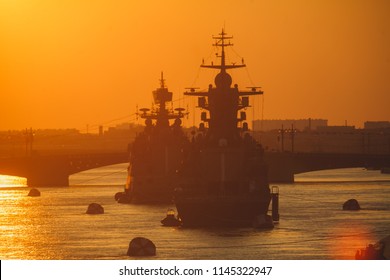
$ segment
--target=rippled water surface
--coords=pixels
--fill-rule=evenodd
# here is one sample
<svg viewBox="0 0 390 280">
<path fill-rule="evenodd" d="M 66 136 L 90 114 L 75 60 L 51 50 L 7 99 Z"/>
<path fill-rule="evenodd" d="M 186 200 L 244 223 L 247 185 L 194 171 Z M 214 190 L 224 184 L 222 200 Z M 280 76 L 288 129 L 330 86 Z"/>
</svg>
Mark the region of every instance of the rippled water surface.
<svg viewBox="0 0 390 280">
<path fill-rule="evenodd" d="M 279 185 L 280 193 L 280 222 L 271 230 L 256 230 L 251 228 L 231 229 L 202 229 L 170 228 L 161 226 L 160 222 L 168 208 L 174 208 L 173 204 L 148 206 L 118 204 L 114 199 L 114 193 L 122 191 L 126 176 L 126 165 L 122 164 L 88 171 L 70 177 L 71 187 L 38 188 L 41 192 L 41 197 L 27 197 L 28 188 L 24 187 L 25 181 L 18 181 L 14 185 L 11 178 L 5 183 L 4 177 L 0 177 L 0 230 L 0 259 L 130 259 L 126 254 L 129 242 L 133 237 L 141 236 L 151 239 L 157 247 L 157 255 L 150 259 L 353 259 L 357 250 L 390 234 L 390 176 L 362 169 L 351 169 L 316 172 L 296 176 L 296 183 Z M 341 211 L 342 203 L 351 198 L 356 198 L 363 209 L 359 211 Z M 88 205 L 93 202 L 100 203 L 106 211 L 103 215 L 89 215 L 85 214 Z"/>
</svg>

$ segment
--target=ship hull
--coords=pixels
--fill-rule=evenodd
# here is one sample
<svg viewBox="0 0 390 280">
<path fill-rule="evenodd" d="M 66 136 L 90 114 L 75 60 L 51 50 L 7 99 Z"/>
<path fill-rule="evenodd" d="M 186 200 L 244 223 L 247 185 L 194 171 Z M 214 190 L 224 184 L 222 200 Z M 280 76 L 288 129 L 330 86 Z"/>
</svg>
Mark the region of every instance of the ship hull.
<svg viewBox="0 0 390 280">
<path fill-rule="evenodd" d="M 130 175 L 132 179 L 129 187 L 129 191 L 131 199 L 131 203 L 140 204 L 167 203 L 172 203 L 174 186 L 176 178 L 176 171 L 180 163 L 183 156 L 181 148 L 186 139 L 181 138 L 158 137 L 150 139 L 149 143 L 144 139 L 139 139 L 132 152 Z M 137 150 L 138 146 L 142 147 Z"/>
<path fill-rule="evenodd" d="M 225 197 L 211 196 L 195 196 L 193 197 L 186 197 L 176 198 L 175 202 L 177 210 L 184 226 L 189 227 L 214 227 L 212 226 L 221 227 L 252 227 L 257 217 L 267 215 L 270 199 L 269 197 L 241 196 L 229 196 Z"/>
<path fill-rule="evenodd" d="M 168 203 L 172 203 L 173 199 L 173 189 L 172 176 L 152 176 L 148 177 L 146 176 L 134 177 L 133 184 L 130 191 L 131 203 L 138 204 Z"/>
</svg>

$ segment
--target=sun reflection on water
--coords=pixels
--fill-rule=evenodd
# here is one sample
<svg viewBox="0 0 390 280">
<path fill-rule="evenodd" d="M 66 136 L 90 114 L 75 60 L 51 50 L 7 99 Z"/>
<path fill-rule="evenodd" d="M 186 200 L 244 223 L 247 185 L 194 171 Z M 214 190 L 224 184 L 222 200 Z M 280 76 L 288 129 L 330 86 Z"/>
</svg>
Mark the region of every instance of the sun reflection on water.
<svg viewBox="0 0 390 280">
<path fill-rule="evenodd" d="M 0 188 L 11 187 L 26 187 L 27 185 L 27 179 L 22 177 L 13 176 L 5 175 L 0 175 Z"/>
<path fill-rule="evenodd" d="M 376 238 L 369 232 L 371 232 L 369 227 L 362 225 L 359 226 L 355 225 L 349 225 L 349 228 L 341 228 L 335 229 L 334 233 L 336 237 L 332 242 L 330 242 L 328 247 L 329 253 L 335 259 L 354 259 L 355 257 L 354 253 L 358 250 L 364 248 Z"/>
</svg>

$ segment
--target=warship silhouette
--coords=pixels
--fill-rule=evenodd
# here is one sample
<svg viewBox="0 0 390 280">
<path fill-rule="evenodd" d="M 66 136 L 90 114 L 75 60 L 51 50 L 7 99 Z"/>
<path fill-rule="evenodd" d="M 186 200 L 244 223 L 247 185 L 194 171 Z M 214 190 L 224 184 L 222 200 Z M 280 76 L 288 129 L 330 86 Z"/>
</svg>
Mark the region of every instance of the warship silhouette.
<svg viewBox="0 0 390 280">
<path fill-rule="evenodd" d="M 271 196 L 267 174 L 267 167 L 263 159 L 264 149 L 250 135 L 244 109 L 250 107 L 249 96 L 259 95 L 263 94 L 259 87 L 253 87 L 247 91 L 239 90 L 237 83 L 232 86 L 232 78 L 227 70 L 246 66 L 243 61 L 239 64 L 227 64 L 225 56 L 225 48 L 232 46 L 230 41 L 233 37 L 227 36 L 223 29 L 221 33 L 213 38 L 220 52 L 216 54 L 221 63 L 207 65 L 203 63 L 201 67 L 221 70 L 214 78 L 214 86 L 210 84 L 207 91 L 197 91 L 194 87 L 184 93 L 185 95 L 198 97 L 198 107 L 202 109 L 201 118 L 202 122 L 192 139 L 188 155 L 178 171 L 177 187 L 175 191 L 174 202 L 183 226 L 246 226 L 273 227 L 272 219 L 267 214 Z"/>
<path fill-rule="evenodd" d="M 188 145 L 188 139 L 183 132 L 181 126 L 182 122 L 181 119 L 187 114 L 185 108 L 168 108 L 167 103 L 172 102 L 172 94 L 165 85 L 163 74 L 161 72 L 160 87 L 153 91 L 154 105 L 152 109 L 146 108 L 141 108 L 138 114 L 140 118 L 145 119 L 145 126 L 144 131 L 137 136 L 132 144 L 131 148 L 127 180 L 124 192 L 118 193 L 115 197 L 119 203 L 165 203 L 172 202 L 174 186 L 174 181 L 176 177 L 176 171 L 181 163 L 184 156 L 185 145 Z"/>
</svg>

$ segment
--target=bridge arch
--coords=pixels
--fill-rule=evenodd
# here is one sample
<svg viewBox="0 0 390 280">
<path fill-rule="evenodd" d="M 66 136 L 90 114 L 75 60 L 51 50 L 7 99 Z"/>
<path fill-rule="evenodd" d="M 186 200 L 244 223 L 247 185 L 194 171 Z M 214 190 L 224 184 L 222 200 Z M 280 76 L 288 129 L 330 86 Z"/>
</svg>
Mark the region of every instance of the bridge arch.
<svg viewBox="0 0 390 280">
<path fill-rule="evenodd" d="M 0 174 L 4 174 L 23 177 L 27 178 L 27 184 L 30 186 L 69 186 L 69 175 L 93 168 L 119 163 L 124 163 L 128 162 L 128 155 L 127 151 L 122 153 L 111 153 L 91 154 L 69 155 L 58 155 L 42 156 L 36 155 L 32 156 L 8 158 L 2 158 L 0 161 Z"/>
<path fill-rule="evenodd" d="M 0 188 L 15 187 L 26 187 L 27 185 L 27 178 L 23 177 L 9 175 L 1 174 L 0 177 Z"/>
<path fill-rule="evenodd" d="M 119 163 L 101 166 L 90 169 L 84 170 L 74 174 L 70 174 L 69 179 L 69 185 L 73 186 L 74 185 L 124 185 L 126 181 L 128 164 L 127 162 L 125 163 Z"/>
<path fill-rule="evenodd" d="M 390 175 L 386 174 L 381 174 L 379 170 L 369 170 L 363 167 L 356 167 L 352 168 L 345 168 L 329 169 L 313 171 L 306 172 L 302 173 L 294 174 L 294 181 L 299 183 L 303 182 L 358 182 L 381 181 L 386 181 L 390 180 Z"/>
<path fill-rule="evenodd" d="M 298 174 L 312 171 L 333 169 L 348 168 L 355 168 L 374 167 L 378 168 L 383 167 L 390 166 L 390 154 L 386 155 L 364 154 L 344 154 L 336 153 L 338 154 L 320 153 L 265 153 L 265 159 L 269 167 L 269 178 L 271 182 L 284 182 L 289 183 L 294 182 L 294 174 Z"/>
<path fill-rule="evenodd" d="M 29 186 L 69 186 L 69 176 L 81 171 L 103 166 L 120 163 L 128 163 L 128 155 L 127 151 L 122 153 L 109 153 L 93 154 L 69 155 L 36 156 L 2 159 L 0 161 L 0 174 L 5 174 L 17 176 L 26 177 Z M 269 169 L 269 180 L 271 183 L 284 182 L 294 182 L 294 174 L 311 171 L 329 169 L 356 167 L 390 167 L 390 154 L 385 155 L 365 154 L 340 154 L 318 153 L 293 153 L 269 152 L 265 154 L 265 160 Z"/>
</svg>

